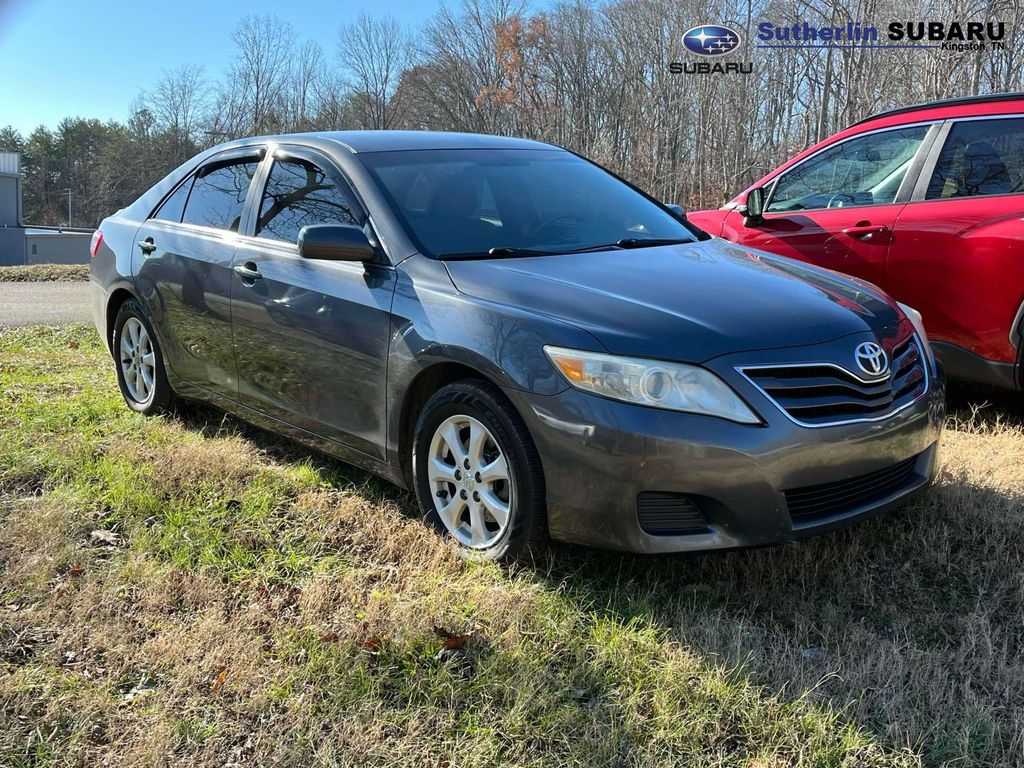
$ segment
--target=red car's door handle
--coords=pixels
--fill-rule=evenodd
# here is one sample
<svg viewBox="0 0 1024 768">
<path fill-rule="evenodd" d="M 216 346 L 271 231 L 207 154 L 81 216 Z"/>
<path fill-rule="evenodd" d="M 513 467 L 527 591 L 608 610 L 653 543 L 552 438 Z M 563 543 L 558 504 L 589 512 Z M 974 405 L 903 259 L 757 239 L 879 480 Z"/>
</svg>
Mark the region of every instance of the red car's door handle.
<svg viewBox="0 0 1024 768">
<path fill-rule="evenodd" d="M 883 234 L 888 232 L 889 228 L 885 225 L 857 225 L 845 228 L 841 230 L 842 233 L 854 238 L 863 239 L 869 238 L 875 234 Z"/>
</svg>

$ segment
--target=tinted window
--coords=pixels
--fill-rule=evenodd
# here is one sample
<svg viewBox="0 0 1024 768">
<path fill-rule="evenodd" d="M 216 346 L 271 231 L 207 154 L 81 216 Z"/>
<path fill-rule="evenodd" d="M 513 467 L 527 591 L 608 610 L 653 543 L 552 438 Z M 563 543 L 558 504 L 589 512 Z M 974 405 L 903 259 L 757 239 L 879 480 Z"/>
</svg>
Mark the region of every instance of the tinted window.
<svg viewBox="0 0 1024 768">
<path fill-rule="evenodd" d="M 183 221 L 187 223 L 237 231 L 249 185 L 258 165 L 258 160 L 254 158 L 214 164 L 201 169 L 194 182 L 185 207 Z"/>
<path fill-rule="evenodd" d="M 694 235 L 676 218 L 601 168 L 562 150 L 473 150 L 465 149 L 365 153 L 359 157 L 370 170 L 404 225 L 425 252 L 440 255 L 485 253 L 493 247 L 518 248 L 555 253 L 612 243 L 625 238 L 695 240 Z"/>
<path fill-rule="evenodd" d="M 843 142 L 821 152 L 782 175 L 776 183 L 766 210 L 774 212 L 891 204 L 927 131 L 927 125 L 870 134 Z"/>
<path fill-rule="evenodd" d="M 260 237 L 295 243 L 299 232 L 305 225 L 324 224 L 338 224 L 359 225 L 359 219 L 347 197 L 325 172 L 313 163 L 297 160 L 274 162 L 262 199 L 256 234 Z"/>
<path fill-rule="evenodd" d="M 937 162 L 926 196 L 933 199 L 1019 193 L 1024 185 L 1024 118 L 971 121 L 954 123 Z"/>
<path fill-rule="evenodd" d="M 164 202 L 152 217 L 163 221 L 180 222 L 188 195 L 192 185 L 192 179 L 190 177 L 176 189 Z"/>
</svg>

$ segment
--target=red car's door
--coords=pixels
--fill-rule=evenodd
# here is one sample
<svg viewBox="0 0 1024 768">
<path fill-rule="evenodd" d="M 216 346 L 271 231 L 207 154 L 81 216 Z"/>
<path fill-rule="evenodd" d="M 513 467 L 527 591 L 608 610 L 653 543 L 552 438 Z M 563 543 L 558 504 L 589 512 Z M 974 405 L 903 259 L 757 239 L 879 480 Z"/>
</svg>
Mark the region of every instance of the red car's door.
<svg viewBox="0 0 1024 768">
<path fill-rule="evenodd" d="M 919 180 L 911 202 L 898 217 L 888 265 L 888 289 L 891 294 L 921 311 L 931 340 L 955 345 L 991 361 L 1013 363 L 1018 355 L 1010 339 L 1024 293 L 1024 118 L 982 118 L 952 121 L 944 126 L 946 136 L 934 163 L 934 170 Z"/>
<path fill-rule="evenodd" d="M 723 221 L 722 237 L 856 276 L 884 287 L 886 282 L 886 261 L 896 221 L 910 194 L 907 184 L 908 171 L 921 150 L 930 125 L 920 124 L 865 133 L 837 142 L 810 156 L 780 174 L 768 188 L 763 221 L 746 226 L 741 213 L 731 211 Z"/>
</svg>

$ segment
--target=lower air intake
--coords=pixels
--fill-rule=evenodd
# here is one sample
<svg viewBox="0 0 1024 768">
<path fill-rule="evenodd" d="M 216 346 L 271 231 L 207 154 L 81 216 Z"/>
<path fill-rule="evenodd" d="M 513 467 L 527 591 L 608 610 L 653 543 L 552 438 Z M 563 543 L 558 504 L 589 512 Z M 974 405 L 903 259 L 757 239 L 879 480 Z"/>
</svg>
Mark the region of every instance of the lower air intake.
<svg viewBox="0 0 1024 768">
<path fill-rule="evenodd" d="M 698 506 L 687 495 L 657 492 L 645 492 L 637 495 L 636 506 L 640 527 L 648 534 L 658 536 L 687 535 L 704 533 L 708 531 L 705 519 Z"/>
<path fill-rule="evenodd" d="M 823 518 L 851 512 L 879 501 L 908 486 L 912 479 L 917 461 L 916 456 L 881 470 L 841 481 L 787 490 L 785 494 L 791 519 L 795 525 L 810 523 Z"/>
</svg>

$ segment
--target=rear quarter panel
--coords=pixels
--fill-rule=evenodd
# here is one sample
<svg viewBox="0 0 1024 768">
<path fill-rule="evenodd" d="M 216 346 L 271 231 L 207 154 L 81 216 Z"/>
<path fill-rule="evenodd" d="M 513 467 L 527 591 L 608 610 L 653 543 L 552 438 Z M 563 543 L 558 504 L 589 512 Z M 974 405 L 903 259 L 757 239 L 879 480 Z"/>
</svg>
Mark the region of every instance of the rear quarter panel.
<svg viewBox="0 0 1024 768">
<path fill-rule="evenodd" d="M 103 241 L 90 264 L 91 295 L 93 320 L 98 332 L 109 350 L 111 343 L 112 324 L 109 315 L 110 301 L 114 294 L 121 290 L 136 295 L 132 270 L 132 259 L 134 247 L 134 237 L 140 224 L 128 217 L 122 211 L 103 220 L 99 228 L 103 235 Z"/>
</svg>

